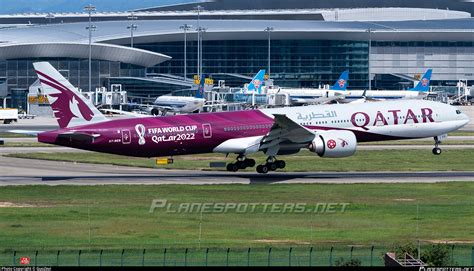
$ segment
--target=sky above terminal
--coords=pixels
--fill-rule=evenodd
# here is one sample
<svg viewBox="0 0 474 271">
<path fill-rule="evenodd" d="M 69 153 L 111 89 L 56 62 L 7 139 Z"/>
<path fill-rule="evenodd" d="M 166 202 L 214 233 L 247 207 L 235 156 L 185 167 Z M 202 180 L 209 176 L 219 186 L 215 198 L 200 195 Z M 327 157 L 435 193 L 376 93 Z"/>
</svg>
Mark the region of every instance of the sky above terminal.
<svg viewBox="0 0 474 271">
<path fill-rule="evenodd" d="M 196 2 L 191 0 L 142 0 L 138 1 L 122 0 L 58 0 L 0 0 L 0 14 L 24 13 L 37 12 L 45 13 L 50 12 L 81 12 L 86 5 L 90 3 L 97 7 L 97 11 L 125 11 L 140 8 L 183 3 Z"/>
</svg>

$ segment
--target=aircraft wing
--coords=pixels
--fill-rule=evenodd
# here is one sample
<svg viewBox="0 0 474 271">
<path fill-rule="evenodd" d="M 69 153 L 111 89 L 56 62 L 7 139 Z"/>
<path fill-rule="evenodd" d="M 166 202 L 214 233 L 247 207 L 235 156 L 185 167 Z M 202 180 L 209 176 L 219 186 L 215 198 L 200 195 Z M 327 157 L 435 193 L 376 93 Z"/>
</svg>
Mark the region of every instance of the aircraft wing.
<svg viewBox="0 0 474 271">
<path fill-rule="evenodd" d="M 290 119 L 286 115 L 274 114 L 274 123 L 270 130 L 268 134 L 263 137 L 260 144 L 259 150 L 265 151 L 266 154 L 270 156 L 275 156 L 278 152 L 280 148 L 281 143 L 289 144 L 293 144 L 296 146 L 310 143 L 315 137 L 315 133 L 300 125 Z"/>
<path fill-rule="evenodd" d="M 321 104 L 325 104 L 330 103 L 334 101 L 344 100 L 345 98 L 346 97 L 342 94 L 340 94 L 330 97 L 323 97 L 319 98 L 307 99 L 302 98 L 292 99 L 292 102 L 298 104 L 310 104 L 314 105 Z"/>
<path fill-rule="evenodd" d="M 363 103 L 370 102 L 384 101 L 387 99 L 377 99 L 369 97 L 363 97 L 363 98 L 348 102 L 348 103 L 353 104 Z"/>
<path fill-rule="evenodd" d="M 169 106 L 155 105 L 154 108 L 156 108 L 160 111 L 175 111 L 178 109 L 175 107 Z"/>
<path fill-rule="evenodd" d="M 354 104 L 359 103 L 374 102 L 379 101 L 383 101 L 386 99 L 378 99 L 367 96 L 367 90 L 364 90 L 363 95 L 362 93 L 362 98 L 354 101 L 348 102 Z"/>
</svg>

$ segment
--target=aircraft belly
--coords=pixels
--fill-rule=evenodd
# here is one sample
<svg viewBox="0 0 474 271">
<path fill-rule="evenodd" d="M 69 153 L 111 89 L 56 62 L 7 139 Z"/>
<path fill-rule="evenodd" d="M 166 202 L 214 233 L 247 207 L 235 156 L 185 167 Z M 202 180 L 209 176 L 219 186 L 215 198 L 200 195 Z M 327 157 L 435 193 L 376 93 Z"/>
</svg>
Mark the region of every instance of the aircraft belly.
<svg viewBox="0 0 474 271">
<path fill-rule="evenodd" d="M 449 122 L 425 123 L 412 123 L 408 124 L 392 125 L 377 127 L 369 127 L 369 131 L 372 133 L 399 138 L 418 138 L 433 137 L 442 134 L 446 133 L 449 131 L 453 131 L 459 128 L 460 124 L 454 121 Z"/>
</svg>

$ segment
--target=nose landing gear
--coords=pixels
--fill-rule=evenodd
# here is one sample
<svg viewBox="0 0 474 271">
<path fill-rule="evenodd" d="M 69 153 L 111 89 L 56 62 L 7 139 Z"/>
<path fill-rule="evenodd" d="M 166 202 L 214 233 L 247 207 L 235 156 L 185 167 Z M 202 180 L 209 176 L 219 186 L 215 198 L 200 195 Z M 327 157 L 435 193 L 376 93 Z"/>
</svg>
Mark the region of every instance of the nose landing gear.
<svg viewBox="0 0 474 271">
<path fill-rule="evenodd" d="M 435 144 L 435 148 L 432 149 L 432 153 L 435 155 L 440 155 L 442 152 L 441 148 L 439 148 L 439 146 L 441 143 L 441 142 L 438 136 L 436 136 L 435 138 L 434 136 Z"/>
</svg>

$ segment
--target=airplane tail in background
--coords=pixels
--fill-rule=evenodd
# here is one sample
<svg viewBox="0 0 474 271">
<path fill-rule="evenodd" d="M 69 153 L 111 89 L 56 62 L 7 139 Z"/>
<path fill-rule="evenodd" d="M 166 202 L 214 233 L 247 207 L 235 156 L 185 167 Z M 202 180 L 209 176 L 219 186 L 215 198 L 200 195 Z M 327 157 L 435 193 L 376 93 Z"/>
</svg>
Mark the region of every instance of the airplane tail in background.
<svg viewBox="0 0 474 271">
<path fill-rule="evenodd" d="M 261 89 L 264 83 L 265 70 L 263 69 L 264 70 L 260 70 L 248 85 L 247 91 L 250 92 L 252 92 L 261 93 Z"/>
<path fill-rule="evenodd" d="M 423 76 L 417 86 L 409 90 L 413 91 L 424 92 L 428 92 L 429 90 L 431 78 L 432 73 L 432 69 L 428 69 L 426 73 Z"/>
<path fill-rule="evenodd" d="M 199 83 L 198 88 L 196 92 L 195 98 L 203 98 L 204 96 L 205 86 L 205 82 L 206 76 L 203 74 L 202 73 Z"/>
<path fill-rule="evenodd" d="M 333 90 L 345 91 L 347 88 L 349 76 L 349 70 L 346 70 L 341 74 L 339 78 L 336 82 L 330 89 Z"/>
<path fill-rule="evenodd" d="M 100 113 L 98 109 L 85 99 L 83 95 L 48 62 L 37 62 L 33 64 L 35 71 L 37 74 L 44 92 L 47 96 L 60 128 L 68 128 L 76 126 L 101 122 L 107 121 L 107 119 Z"/>
</svg>

